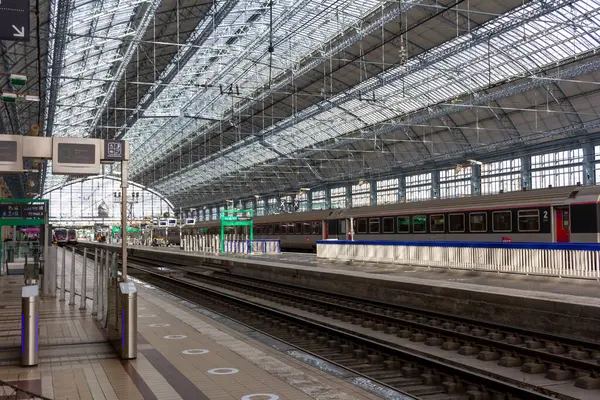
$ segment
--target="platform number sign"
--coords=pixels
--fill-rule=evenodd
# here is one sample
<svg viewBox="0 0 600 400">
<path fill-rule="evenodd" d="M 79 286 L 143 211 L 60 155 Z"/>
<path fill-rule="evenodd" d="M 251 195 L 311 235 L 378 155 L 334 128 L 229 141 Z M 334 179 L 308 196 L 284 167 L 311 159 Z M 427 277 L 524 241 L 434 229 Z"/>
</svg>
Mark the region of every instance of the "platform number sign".
<svg viewBox="0 0 600 400">
<path fill-rule="evenodd" d="M 104 159 L 112 161 L 123 161 L 125 158 L 125 141 L 119 140 L 104 140 Z"/>
</svg>

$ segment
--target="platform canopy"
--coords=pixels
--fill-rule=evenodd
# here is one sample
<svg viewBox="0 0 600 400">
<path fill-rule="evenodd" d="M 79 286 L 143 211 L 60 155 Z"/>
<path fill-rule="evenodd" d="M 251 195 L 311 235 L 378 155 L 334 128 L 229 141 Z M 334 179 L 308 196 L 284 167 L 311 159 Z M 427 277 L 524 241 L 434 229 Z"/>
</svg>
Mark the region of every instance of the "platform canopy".
<svg viewBox="0 0 600 400">
<path fill-rule="evenodd" d="M 40 0 L 40 22 L 33 18 L 31 42 L 1 42 L 0 51 L 3 68 L 31 76 L 25 91 L 42 95 L 41 108 L 35 103 L 21 102 L 0 107 L 0 131 L 25 133 L 37 122 L 43 135 L 112 138 L 123 138 L 132 142 L 131 180 L 164 193 L 177 208 L 225 203 L 229 199 L 285 193 L 343 182 L 348 183 L 469 164 L 469 160 L 497 160 L 593 141 L 600 125 L 598 84 L 600 76 L 600 0 L 272 0 L 145 0 Z M 64 182 L 65 177 L 52 176 L 46 164 L 40 175 L 32 174 L 10 185 L 26 192 L 41 192 Z M 0 88 L 9 88 L 8 77 L 0 77 Z"/>
</svg>

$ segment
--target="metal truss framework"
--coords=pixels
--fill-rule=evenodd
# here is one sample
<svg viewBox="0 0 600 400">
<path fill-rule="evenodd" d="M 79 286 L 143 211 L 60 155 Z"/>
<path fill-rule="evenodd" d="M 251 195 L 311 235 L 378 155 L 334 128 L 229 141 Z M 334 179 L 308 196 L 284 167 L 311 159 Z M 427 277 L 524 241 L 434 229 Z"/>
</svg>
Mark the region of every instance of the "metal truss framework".
<svg viewBox="0 0 600 400">
<path fill-rule="evenodd" d="M 306 159 L 318 152 L 292 154 L 302 148 L 353 133 L 352 138 L 340 141 L 335 145 L 347 145 L 349 140 L 366 139 L 394 131 L 400 126 L 393 119 L 425 108 L 428 110 L 426 119 L 436 118 L 430 107 L 435 104 L 478 92 L 491 85 L 508 79 L 534 75 L 545 68 L 594 50 L 598 46 L 597 37 L 598 23 L 588 37 L 569 38 L 563 30 L 570 23 L 577 25 L 588 20 L 588 15 L 598 18 L 598 4 L 581 3 L 579 9 L 570 6 L 569 2 L 558 1 L 553 3 L 532 3 L 496 20 L 464 37 L 460 37 L 424 56 L 386 73 L 316 106 L 294 115 L 261 135 L 270 146 L 263 146 L 258 139 L 250 138 L 210 159 L 200 161 L 158 181 L 155 186 L 163 190 L 174 181 L 180 181 L 179 193 L 184 193 L 198 185 L 237 171 L 246 170 L 259 162 L 274 161 L 284 155 L 291 155 L 298 159 Z M 392 95 L 402 90 L 398 83 L 403 77 L 407 80 L 406 84 L 420 89 L 407 89 L 400 99 Z M 453 68 L 468 79 L 464 81 L 450 77 L 447 71 Z M 373 92 L 377 102 L 367 103 L 358 99 L 359 95 L 367 96 Z M 410 120 L 399 124 L 412 126 L 426 121 Z M 526 63 L 509 56 L 510 52 L 521 54 Z M 347 110 L 362 118 L 349 121 Z M 389 126 L 379 128 L 373 125 L 384 123 Z M 273 147 L 279 148 L 279 153 L 272 152 Z M 531 39 L 523 43 L 524 35 Z M 364 168 L 358 174 L 369 173 Z M 570 47 L 569 39 L 576 42 Z M 410 141 L 416 140 L 407 135 Z M 288 139 L 293 136 L 294 142 Z"/>
<path fill-rule="evenodd" d="M 132 142 L 132 178 L 167 195 L 177 207 L 199 206 L 238 197 L 240 193 L 263 194 L 356 179 L 462 162 L 467 157 L 494 157 L 515 147 L 574 137 L 586 138 L 600 127 L 593 105 L 599 101 L 593 86 L 600 64 L 600 0 L 489 1 L 479 0 L 406 0 L 383 2 L 375 0 L 280 0 L 276 1 L 228 0 L 186 4 L 186 8 L 163 1 L 105 0 L 94 3 L 74 1 L 71 13 L 74 23 L 51 43 L 54 60 L 61 59 L 62 71 L 50 74 L 58 86 L 47 120 L 49 133 L 73 136 L 122 137 Z M 188 25 L 183 33 L 172 27 L 185 14 Z M 47 173 L 47 187 L 63 181 Z"/>
</svg>

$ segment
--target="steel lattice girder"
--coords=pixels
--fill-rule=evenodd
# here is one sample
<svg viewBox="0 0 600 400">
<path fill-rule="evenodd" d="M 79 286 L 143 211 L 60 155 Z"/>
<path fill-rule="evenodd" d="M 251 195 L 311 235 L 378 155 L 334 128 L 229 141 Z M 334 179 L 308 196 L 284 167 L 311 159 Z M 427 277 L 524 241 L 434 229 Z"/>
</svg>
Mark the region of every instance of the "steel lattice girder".
<svg viewBox="0 0 600 400">
<path fill-rule="evenodd" d="M 546 4 L 542 7 L 538 4 L 529 5 L 514 11 L 514 15 L 504 18 L 502 23 L 495 21 L 482 27 L 483 33 L 476 31 L 469 38 L 461 37 L 455 40 L 457 44 L 450 43 L 441 49 L 434 49 L 433 54 L 422 56 L 414 62 L 415 66 L 409 67 L 418 71 L 425 65 L 430 65 L 435 60 L 445 60 L 451 55 L 455 55 L 466 49 L 472 49 L 476 45 L 468 39 L 472 39 L 477 43 L 484 43 L 493 37 L 502 33 L 510 32 L 521 25 L 531 22 L 535 18 L 546 15 L 559 9 L 565 5 L 565 1 L 557 1 L 550 5 Z M 199 162 L 191 164 L 180 172 L 164 178 L 157 182 L 157 187 L 160 187 L 170 180 L 193 173 L 197 175 L 196 167 L 212 165 L 221 156 L 228 154 L 232 155 L 240 162 L 242 147 L 249 151 L 257 150 L 256 155 L 262 158 L 255 158 L 256 162 L 265 161 L 277 157 L 277 155 L 264 149 L 260 150 L 256 149 L 256 143 L 261 142 L 257 137 L 243 141 Z M 334 98 L 330 103 L 340 105 L 355 98 L 365 87 L 370 89 L 383 87 L 382 80 L 391 85 L 392 77 L 398 78 L 407 75 L 402 67 L 383 74 L 386 78 L 379 77 L 349 91 L 350 95 L 345 93 Z M 295 115 L 265 134 L 271 135 L 282 131 L 281 126 L 285 127 L 298 126 L 298 130 L 303 128 L 299 123 L 306 120 L 307 115 L 313 117 L 323 112 L 322 109 L 326 109 L 329 113 L 333 108 L 327 104 L 320 108 L 312 107 Z M 231 173 L 231 168 L 222 168 L 224 173 Z M 249 167 L 244 163 L 240 163 L 239 169 Z M 330 132 L 335 132 L 335 128 L 331 125 Z M 586 17 L 588 13 L 579 13 Z M 289 153 L 297 150 L 293 148 Z M 329 137 L 339 136 L 339 134 L 335 135 Z M 325 137 L 320 140 L 328 139 Z"/>
<path fill-rule="evenodd" d="M 335 44 L 333 47 L 325 43 L 317 53 L 307 57 L 310 61 L 305 63 L 291 74 L 283 74 L 282 79 L 277 80 L 275 84 L 271 85 L 266 84 L 248 97 L 252 100 L 246 101 L 236 107 L 236 113 L 241 113 L 253 106 L 253 105 L 258 104 L 272 94 L 282 89 L 290 84 L 295 79 L 322 65 L 330 57 L 341 52 L 363 39 L 370 34 L 396 18 L 422 1 L 410 1 L 402 2 L 400 6 L 392 9 L 380 16 L 366 27 L 362 27 L 359 32 L 354 34 Z M 200 134 L 205 135 L 219 127 L 219 123 L 216 123 L 211 126 L 185 136 L 194 138 Z M 227 111 L 224 115 L 225 120 L 232 111 Z M 180 129 L 180 131 L 189 127 L 189 123 Z M 165 159 L 170 151 L 165 151 Z M 173 136 L 176 136 L 177 132 L 173 132 Z M 144 172 L 142 171 L 135 174 L 138 175 Z M 152 149 L 147 151 L 152 152 Z"/>
<path fill-rule="evenodd" d="M 417 160 L 401 161 L 387 165 L 385 169 L 368 169 L 364 168 L 352 173 L 341 173 L 327 179 L 328 182 L 343 181 L 357 177 L 364 178 L 370 175 L 380 175 L 392 170 L 397 171 L 427 165 L 433 163 L 442 163 L 450 165 L 454 161 L 460 161 L 470 157 L 474 158 L 496 151 L 510 148 L 516 145 L 525 145 L 537 142 L 544 139 L 575 135 L 587 132 L 598 127 L 600 120 L 595 120 L 584 123 L 572 124 L 567 127 L 525 136 L 512 137 L 505 140 L 479 146 L 472 146 L 470 150 L 460 149 L 440 155 L 434 155 L 424 156 Z M 486 95 L 479 96 L 471 101 L 458 105 L 442 105 L 431 108 L 429 112 L 375 129 L 364 134 L 360 138 L 365 140 L 416 124 L 420 124 L 453 113 L 523 93 L 533 89 L 543 87 L 553 80 L 568 79 L 600 70 L 600 60 L 595 60 L 556 73 L 548 76 L 530 80 L 528 82 L 507 87 Z M 328 145 L 319 150 L 305 152 L 298 155 L 297 159 L 308 159 L 316 154 L 327 150 Z M 278 186 L 276 190 L 295 189 L 300 186 L 310 184 L 310 181 L 304 181 L 295 186 Z M 193 189 L 181 186 L 180 191 L 199 190 L 211 185 L 211 182 L 201 185 L 196 185 Z M 356 141 L 352 140 L 334 142 L 329 148 L 338 148 Z M 270 165 L 277 166 L 282 165 L 290 160 L 274 160 Z M 252 175 L 252 171 L 245 171 L 246 175 Z M 235 177 L 239 180 L 239 173 Z"/>
</svg>

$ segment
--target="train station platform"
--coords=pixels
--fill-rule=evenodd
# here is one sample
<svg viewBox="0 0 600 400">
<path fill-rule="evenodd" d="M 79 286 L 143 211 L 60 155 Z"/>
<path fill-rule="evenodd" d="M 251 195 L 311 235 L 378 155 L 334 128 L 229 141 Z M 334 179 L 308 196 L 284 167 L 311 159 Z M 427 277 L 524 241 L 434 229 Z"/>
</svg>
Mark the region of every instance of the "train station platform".
<svg viewBox="0 0 600 400">
<path fill-rule="evenodd" d="M 121 361 L 105 339 L 91 313 L 92 303 L 88 298 L 86 310 L 80 310 L 79 295 L 70 306 L 71 294 L 66 292 L 66 301 L 61 302 L 58 298 L 42 297 L 40 304 L 40 364 L 36 367 L 20 368 L 20 295 L 23 276 L 1 276 L 0 291 L 3 300 L 0 306 L 0 320 L 4 328 L 0 337 L 0 380 L 46 398 L 61 400 L 92 399 L 135 399 L 256 400 L 349 399 L 366 400 L 379 398 L 360 388 L 315 368 L 248 336 L 249 331 L 227 325 L 222 318 L 219 323 L 210 312 L 148 285 L 138 282 L 138 359 L 129 361 Z M 76 294 L 81 284 L 82 257 L 78 255 L 76 259 Z M 0 399 L 14 394 L 9 387 L 0 385 Z M 93 285 L 93 269 L 87 268 L 87 283 L 89 294 Z M 10 398 L 37 398 L 21 393 Z M 70 274 L 67 272 L 65 288 L 70 289 Z M 67 251 L 67 265 L 70 265 L 70 255 Z"/>
<path fill-rule="evenodd" d="M 499 323 L 521 327 L 532 330 L 547 331 L 583 339 L 597 341 L 600 336 L 600 299 L 598 295 L 600 283 L 595 280 L 558 278 L 554 277 L 421 267 L 392 264 L 334 262 L 317 258 L 312 254 L 284 253 L 269 255 L 251 255 L 186 252 L 172 248 L 133 247 L 129 252 L 131 256 L 192 266 L 210 266 L 223 269 L 230 273 L 285 284 L 303 286 L 330 292 L 407 306 L 483 320 L 489 320 L 491 316 Z M 87 243 L 93 247 L 112 246 L 96 243 Z"/>
</svg>

